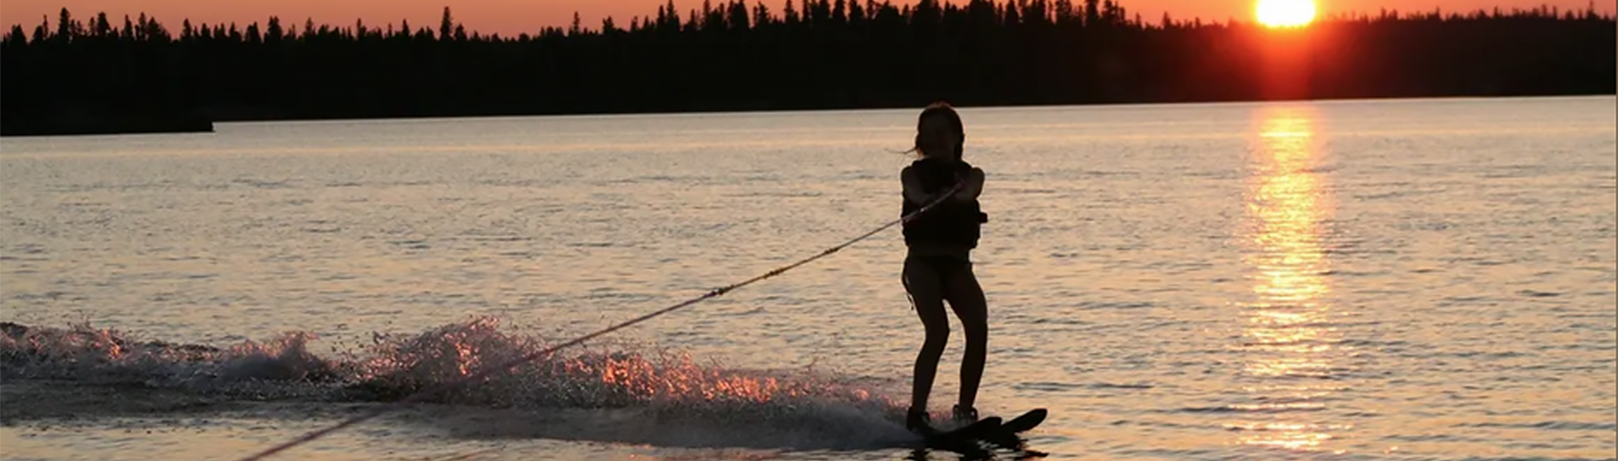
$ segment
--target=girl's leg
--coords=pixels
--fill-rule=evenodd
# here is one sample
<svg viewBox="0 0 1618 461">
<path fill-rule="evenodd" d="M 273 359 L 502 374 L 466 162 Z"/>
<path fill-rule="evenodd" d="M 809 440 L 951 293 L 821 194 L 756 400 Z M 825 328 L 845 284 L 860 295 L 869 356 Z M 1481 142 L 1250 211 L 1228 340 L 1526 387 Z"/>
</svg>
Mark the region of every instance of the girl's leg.
<svg viewBox="0 0 1618 461">
<path fill-rule="evenodd" d="M 924 261 L 908 257 L 904 263 L 903 282 L 912 303 L 925 328 L 925 339 L 914 366 L 911 412 L 925 412 L 938 363 L 947 343 L 949 332 L 948 320 L 944 309 L 942 287 L 936 270 Z"/>
<path fill-rule="evenodd" d="M 961 384 L 958 407 L 962 411 L 973 411 L 977 391 L 984 371 L 986 358 L 987 324 L 987 311 L 985 294 L 972 271 L 970 263 L 962 262 L 962 267 L 950 274 L 951 279 L 946 282 L 948 289 L 945 296 L 954 312 L 961 321 L 966 338 L 965 350 L 961 368 Z"/>
</svg>

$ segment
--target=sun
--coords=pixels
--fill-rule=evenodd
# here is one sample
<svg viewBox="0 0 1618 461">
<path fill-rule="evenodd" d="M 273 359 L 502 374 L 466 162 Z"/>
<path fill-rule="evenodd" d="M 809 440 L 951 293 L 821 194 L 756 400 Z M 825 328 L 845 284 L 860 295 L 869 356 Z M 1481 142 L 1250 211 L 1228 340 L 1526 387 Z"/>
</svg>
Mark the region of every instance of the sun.
<svg viewBox="0 0 1618 461">
<path fill-rule="evenodd" d="M 1313 0 L 1258 0 L 1255 5 L 1255 11 L 1258 22 L 1266 26 L 1275 28 L 1290 27 L 1300 27 L 1308 25 L 1314 18 L 1316 13 L 1316 7 Z"/>
</svg>

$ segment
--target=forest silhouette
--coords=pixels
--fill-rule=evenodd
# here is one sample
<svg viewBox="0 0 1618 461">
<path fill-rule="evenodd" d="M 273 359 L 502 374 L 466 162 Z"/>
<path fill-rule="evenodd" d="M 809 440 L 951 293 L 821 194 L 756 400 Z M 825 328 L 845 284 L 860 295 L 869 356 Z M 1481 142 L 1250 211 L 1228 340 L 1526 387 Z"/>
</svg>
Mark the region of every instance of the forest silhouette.
<svg viewBox="0 0 1618 461">
<path fill-rule="evenodd" d="M 708 3 L 680 13 L 671 1 L 652 16 L 588 26 L 578 22 L 509 38 L 466 30 L 446 7 L 436 28 L 408 24 L 286 24 L 273 16 L 264 24 L 180 24 L 177 31 L 144 14 L 115 20 L 102 13 L 82 20 L 65 9 L 31 29 L 13 24 L 0 43 L 0 131 L 7 135 L 209 129 L 210 121 L 914 107 L 942 99 L 963 106 L 1236 101 L 1240 100 L 1612 94 L 1618 81 L 1618 24 L 1611 15 L 1549 8 L 1459 12 L 1380 12 L 1323 18 L 1301 29 L 1272 29 L 1240 21 L 1217 23 L 1163 17 L 1144 19 L 1111 0 L 972 0 L 964 5 L 925 0 L 910 7 L 864 1 L 786 0 L 780 8 L 739 1 Z"/>
</svg>

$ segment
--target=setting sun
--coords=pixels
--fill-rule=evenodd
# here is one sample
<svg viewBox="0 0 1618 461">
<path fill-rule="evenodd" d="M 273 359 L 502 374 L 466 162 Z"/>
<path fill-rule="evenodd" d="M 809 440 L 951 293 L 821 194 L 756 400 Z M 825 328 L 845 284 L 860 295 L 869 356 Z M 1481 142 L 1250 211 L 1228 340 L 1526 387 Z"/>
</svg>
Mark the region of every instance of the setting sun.
<svg viewBox="0 0 1618 461">
<path fill-rule="evenodd" d="M 1258 0 L 1255 6 L 1255 11 L 1258 22 L 1269 27 L 1301 27 L 1307 25 L 1314 19 L 1316 12 L 1316 7 L 1313 0 Z"/>
</svg>

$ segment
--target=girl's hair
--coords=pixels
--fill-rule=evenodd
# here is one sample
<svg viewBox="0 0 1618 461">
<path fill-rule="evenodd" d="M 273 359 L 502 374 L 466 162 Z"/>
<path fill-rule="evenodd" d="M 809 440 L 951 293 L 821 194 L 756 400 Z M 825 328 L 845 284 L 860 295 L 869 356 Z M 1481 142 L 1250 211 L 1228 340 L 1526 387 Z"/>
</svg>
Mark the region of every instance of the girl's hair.
<svg viewBox="0 0 1618 461">
<path fill-rule="evenodd" d="M 909 152 L 921 152 L 922 137 L 921 128 L 925 121 L 934 117 L 944 117 L 958 137 L 957 144 L 953 147 L 953 158 L 958 161 L 962 158 L 965 138 L 963 122 L 958 114 L 947 102 L 939 101 L 927 106 L 918 117 L 917 128 L 917 134 L 912 148 Z"/>
</svg>

